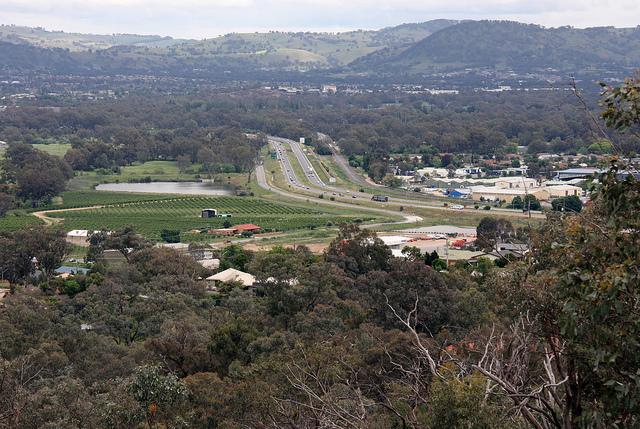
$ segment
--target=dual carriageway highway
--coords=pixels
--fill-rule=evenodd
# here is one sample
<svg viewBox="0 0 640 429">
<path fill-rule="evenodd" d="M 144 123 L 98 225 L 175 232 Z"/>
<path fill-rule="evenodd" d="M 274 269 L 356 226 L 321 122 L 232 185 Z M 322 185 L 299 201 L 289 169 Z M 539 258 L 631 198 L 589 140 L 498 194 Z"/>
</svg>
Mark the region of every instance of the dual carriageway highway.
<svg viewBox="0 0 640 429">
<path fill-rule="evenodd" d="M 323 182 L 303 149 L 298 142 L 285 138 L 269 136 L 268 140 L 274 149 L 286 182 L 294 188 L 303 191 L 311 191 L 338 197 L 370 201 L 374 194 L 366 192 L 353 193 L 349 190 L 328 184 Z M 257 167 L 258 177 L 258 184 L 262 187 L 286 196 L 295 198 L 310 199 L 326 204 L 337 206 L 348 206 L 352 208 L 352 204 L 336 201 L 329 201 L 289 192 L 279 189 L 275 189 L 267 183 L 262 164 Z M 332 147 L 334 160 L 347 175 L 351 181 L 361 188 L 370 191 L 372 186 L 354 171 L 336 149 Z M 406 198 L 390 197 L 386 204 L 396 204 L 412 208 L 424 208 L 442 210 L 456 210 L 451 208 L 444 207 L 441 203 L 419 201 L 408 199 L 409 192 L 407 190 Z M 404 222 L 418 222 L 423 218 L 402 212 L 379 208 L 362 207 L 362 209 L 393 214 L 404 217 Z M 545 218 L 542 213 L 533 213 L 525 214 L 518 210 L 494 208 L 493 211 L 514 216 L 537 218 Z M 298 178 L 296 174 L 286 149 L 286 144 L 290 147 L 297 163 L 301 168 L 306 177 L 308 183 Z"/>
</svg>

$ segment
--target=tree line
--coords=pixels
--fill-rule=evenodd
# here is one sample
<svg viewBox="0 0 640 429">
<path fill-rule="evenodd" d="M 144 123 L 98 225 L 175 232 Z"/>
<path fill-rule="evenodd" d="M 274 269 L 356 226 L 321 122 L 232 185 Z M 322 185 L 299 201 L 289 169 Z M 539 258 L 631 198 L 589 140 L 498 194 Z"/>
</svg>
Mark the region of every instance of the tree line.
<svg viewBox="0 0 640 429">
<path fill-rule="evenodd" d="M 10 143 L 68 142 L 74 146 L 66 158 L 75 170 L 112 169 L 138 161 L 169 160 L 194 163 L 214 157 L 219 168 L 244 170 L 251 156 L 243 148 L 255 153 L 256 146 L 244 136 L 243 132 L 258 132 L 295 139 L 306 137 L 322 154 L 330 151 L 317 138 L 318 131 L 339 143 L 342 153 L 366 171 L 387 165 L 391 157 L 403 160 L 411 153 L 422 155 L 419 166 L 448 166 L 441 158 L 442 153 L 467 154 L 470 161 L 501 156 L 517 151 L 517 146 L 526 146 L 531 155 L 544 152 L 573 154 L 607 150 L 604 146 L 593 146 L 593 132 L 586 123 L 583 107 L 567 101 L 571 89 L 523 93 L 519 92 L 492 93 L 468 91 L 455 95 L 437 95 L 375 92 L 351 95 L 339 94 L 324 96 L 305 94 L 293 98 L 257 93 L 253 87 L 234 91 L 232 99 L 225 94 L 203 91 L 202 99 L 179 97 L 168 99 L 164 96 L 151 94 L 122 96 L 119 100 L 95 100 L 57 109 L 41 108 L 42 101 L 8 109 L 0 115 L 1 139 Z M 624 134 L 616 134 L 609 137 L 615 145 L 625 151 L 638 151 L 637 141 Z M 588 109 L 597 110 L 595 91 L 584 96 Z"/>
</svg>

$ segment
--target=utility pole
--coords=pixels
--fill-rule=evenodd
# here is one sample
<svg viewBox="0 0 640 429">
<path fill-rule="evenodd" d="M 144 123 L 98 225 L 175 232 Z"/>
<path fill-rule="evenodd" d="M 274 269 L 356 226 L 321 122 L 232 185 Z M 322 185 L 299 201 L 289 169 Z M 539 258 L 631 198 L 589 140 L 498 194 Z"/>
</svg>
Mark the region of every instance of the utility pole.
<svg viewBox="0 0 640 429">
<path fill-rule="evenodd" d="M 449 240 L 447 237 L 446 242 L 445 252 L 446 258 L 446 263 L 447 269 L 448 271 L 449 261 Z"/>
</svg>

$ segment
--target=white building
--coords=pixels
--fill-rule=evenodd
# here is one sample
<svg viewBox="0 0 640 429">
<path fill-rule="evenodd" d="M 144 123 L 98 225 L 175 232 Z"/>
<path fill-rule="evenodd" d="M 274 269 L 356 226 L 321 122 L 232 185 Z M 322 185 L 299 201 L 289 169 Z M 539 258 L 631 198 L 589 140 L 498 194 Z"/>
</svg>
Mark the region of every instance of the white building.
<svg viewBox="0 0 640 429">
<path fill-rule="evenodd" d="M 487 180 L 484 182 L 489 183 L 493 183 L 495 187 L 502 188 L 534 188 L 538 186 L 538 182 L 537 179 L 523 177 L 522 175 L 518 177 L 503 177 Z"/>
<path fill-rule="evenodd" d="M 579 187 L 565 184 L 563 185 L 557 185 L 545 186 L 545 190 L 549 193 L 551 198 L 565 197 L 573 195 L 578 196 L 583 196 L 583 189 Z"/>
<path fill-rule="evenodd" d="M 67 233 L 66 240 L 71 243 L 78 246 L 89 246 L 89 241 L 88 243 L 89 235 L 89 230 L 72 230 Z"/>
<path fill-rule="evenodd" d="M 409 238 L 401 236 L 378 236 L 386 245 L 392 249 L 401 249 L 409 243 Z"/>
<path fill-rule="evenodd" d="M 448 176 L 448 170 L 444 168 L 440 168 L 428 167 L 429 168 L 419 169 L 415 171 L 421 176 L 428 175 L 428 177 L 445 178 L 449 177 Z"/>
<path fill-rule="evenodd" d="M 471 189 L 471 198 L 475 201 L 479 201 L 482 199 L 488 201 L 501 201 L 503 200 L 509 204 L 516 196 L 520 196 L 523 200 L 528 194 L 535 196 L 540 201 L 545 201 L 549 199 L 550 195 L 546 188 L 531 188 L 527 189 L 523 188 L 502 188 L 486 186 L 473 186 Z"/>
</svg>

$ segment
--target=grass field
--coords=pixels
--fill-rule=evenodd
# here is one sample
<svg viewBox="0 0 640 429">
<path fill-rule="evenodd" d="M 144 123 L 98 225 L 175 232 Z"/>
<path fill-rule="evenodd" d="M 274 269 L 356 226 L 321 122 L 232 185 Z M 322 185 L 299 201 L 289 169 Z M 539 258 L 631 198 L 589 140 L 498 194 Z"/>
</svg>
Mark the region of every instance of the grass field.
<svg viewBox="0 0 640 429">
<path fill-rule="evenodd" d="M 66 153 L 72 146 L 68 144 L 32 144 L 33 148 L 37 149 L 55 156 L 63 157 Z"/>
<path fill-rule="evenodd" d="M 121 168 L 120 174 L 99 175 L 94 172 L 76 172 L 76 176 L 69 182 L 67 188 L 73 190 L 91 190 L 96 185 L 102 183 L 127 182 L 137 182 L 144 178 L 149 178 L 154 181 L 199 180 L 198 175 L 192 172 L 199 171 L 199 165 L 195 164 L 188 169 L 192 173 L 180 175 L 178 167 L 171 161 L 151 161 L 144 163 L 135 163 Z"/>
<path fill-rule="evenodd" d="M 144 163 L 135 163 L 130 166 L 121 167 L 121 176 L 144 175 L 160 175 L 179 176 L 179 170 L 172 161 L 151 161 Z"/>
</svg>

